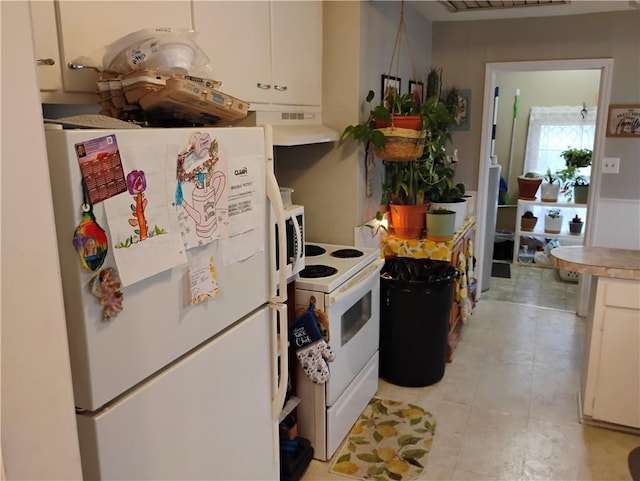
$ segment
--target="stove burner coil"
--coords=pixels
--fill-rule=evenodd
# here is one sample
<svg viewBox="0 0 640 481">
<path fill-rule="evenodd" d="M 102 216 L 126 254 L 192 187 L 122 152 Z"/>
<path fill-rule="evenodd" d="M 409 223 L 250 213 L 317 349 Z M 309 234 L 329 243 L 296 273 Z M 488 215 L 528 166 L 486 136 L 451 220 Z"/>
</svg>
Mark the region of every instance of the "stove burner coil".
<svg viewBox="0 0 640 481">
<path fill-rule="evenodd" d="M 315 278 L 328 277 L 337 273 L 338 271 L 336 268 L 324 265 L 307 265 L 301 272 L 300 270 L 299 276 L 303 278 Z"/>
<path fill-rule="evenodd" d="M 305 257 L 309 257 L 318 256 L 324 254 L 327 250 L 322 247 L 317 245 L 309 244 L 305 244 Z"/>
<path fill-rule="evenodd" d="M 339 258 L 355 258 L 363 256 L 365 254 L 361 251 L 356 249 L 339 249 L 330 253 L 331 256 Z"/>
</svg>

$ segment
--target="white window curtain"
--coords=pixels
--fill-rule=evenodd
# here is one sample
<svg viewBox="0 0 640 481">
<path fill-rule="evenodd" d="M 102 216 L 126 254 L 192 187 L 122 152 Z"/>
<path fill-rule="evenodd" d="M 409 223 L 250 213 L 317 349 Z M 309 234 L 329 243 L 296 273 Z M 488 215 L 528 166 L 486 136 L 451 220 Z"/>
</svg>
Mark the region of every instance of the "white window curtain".
<svg viewBox="0 0 640 481">
<path fill-rule="evenodd" d="M 593 149 L 595 135 L 596 107 L 586 108 L 582 106 L 553 106 L 551 107 L 531 107 L 526 146 L 523 173 L 532 172 L 543 174 L 550 168 L 552 172 L 565 168 L 565 162 L 560 153 L 568 148 Z M 581 172 L 585 175 L 590 175 L 590 166 L 587 171 Z"/>
</svg>

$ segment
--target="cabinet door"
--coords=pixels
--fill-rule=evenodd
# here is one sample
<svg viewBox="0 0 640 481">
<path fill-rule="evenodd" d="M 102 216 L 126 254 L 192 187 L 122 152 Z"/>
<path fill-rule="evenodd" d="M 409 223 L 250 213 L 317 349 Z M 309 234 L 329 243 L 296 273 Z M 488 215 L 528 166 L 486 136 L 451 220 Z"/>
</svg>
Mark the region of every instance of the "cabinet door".
<svg viewBox="0 0 640 481">
<path fill-rule="evenodd" d="M 273 104 L 321 106 L 322 48 L 322 1 L 275 1 L 271 3 L 272 15 L 272 39 Z"/>
<path fill-rule="evenodd" d="M 53 0 L 48 0 L 44 1 L 30 1 L 31 18 L 36 57 L 39 85 L 41 91 L 50 92 L 58 91 L 62 89 L 62 82 L 56 23 L 55 13 L 55 9 Z"/>
<path fill-rule="evenodd" d="M 102 64 L 103 47 L 126 35 L 142 29 L 160 27 L 191 28 L 191 12 L 189 0 L 173 0 L 160 2 L 134 1 L 59 1 L 57 5 L 59 12 L 59 35 L 64 65 L 62 69 L 65 92 L 95 92 L 98 74 L 94 71 L 86 69 L 74 70 L 67 67 L 69 62 L 81 56 L 95 58 Z"/>
<path fill-rule="evenodd" d="M 228 94 L 250 103 L 270 103 L 272 95 L 269 8 L 269 2 L 261 1 L 234 2 L 224 1 L 195 1 L 193 6 L 194 10 L 194 25 L 198 33 L 197 42 L 209 58 L 214 75 L 214 79 L 222 82 L 222 90 Z"/>
<path fill-rule="evenodd" d="M 638 349 L 640 342 L 640 311 L 631 309 L 623 309 L 615 307 L 605 307 L 602 331 L 601 350 L 593 408 L 593 418 L 622 425 L 640 428 L 640 355 Z"/>
</svg>

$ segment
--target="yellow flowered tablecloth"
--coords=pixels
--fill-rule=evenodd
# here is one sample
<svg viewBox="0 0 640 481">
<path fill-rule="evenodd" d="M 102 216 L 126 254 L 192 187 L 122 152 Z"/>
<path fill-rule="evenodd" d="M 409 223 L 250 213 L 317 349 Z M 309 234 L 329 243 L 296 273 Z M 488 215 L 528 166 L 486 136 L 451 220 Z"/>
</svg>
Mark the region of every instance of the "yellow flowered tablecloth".
<svg viewBox="0 0 640 481">
<path fill-rule="evenodd" d="M 388 235 L 382 239 L 382 249 L 384 257 L 395 257 L 428 258 L 430 259 L 450 261 L 456 241 L 464 234 L 469 226 L 475 227 L 476 221 L 476 217 L 468 217 L 460 228 L 454 235 L 453 240 L 442 242 L 437 242 L 425 238 L 419 239 L 401 239 L 393 235 Z"/>
<path fill-rule="evenodd" d="M 382 250 L 384 257 L 398 257 L 421 258 L 446 261 L 451 262 L 461 274 L 454 284 L 454 298 L 460 308 L 460 317 L 462 322 L 466 322 L 472 310 L 472 302 L 470 298 L 470 283 L 474 276 L 473 269 L 473 242 L 469 241 L 465 252 L 459 252 L 457 260 L 452 258 L 455 244 L 470 228 L 475 229 L 476 217 L 468 217 L 460 228 L 454 235 L 452 241 L 438 242 L 426 239 L 401 239 L 393 235 L 388 235 L 382 239 Z"/>
</svg>

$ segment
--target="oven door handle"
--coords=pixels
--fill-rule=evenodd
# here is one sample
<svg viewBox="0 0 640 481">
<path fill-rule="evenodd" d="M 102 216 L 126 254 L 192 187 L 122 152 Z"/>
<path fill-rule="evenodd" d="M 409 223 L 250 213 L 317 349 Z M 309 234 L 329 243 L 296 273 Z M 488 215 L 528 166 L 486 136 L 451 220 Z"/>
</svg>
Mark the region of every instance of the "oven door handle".
<svg viewBox="0 0 640 481">
<path fill-rule="evenodd" d="M 331 294 L 328 295 L 328 304 L 332 305 L 339 302 L 344 298 L 349 295 L 363 284 L 369 281 L 372 275 L 380 272 L 384 264 L 384 259 L 380 258 L 375 261 L 361 271 L 335 291 L 335 295 Z"/>
</svg>

